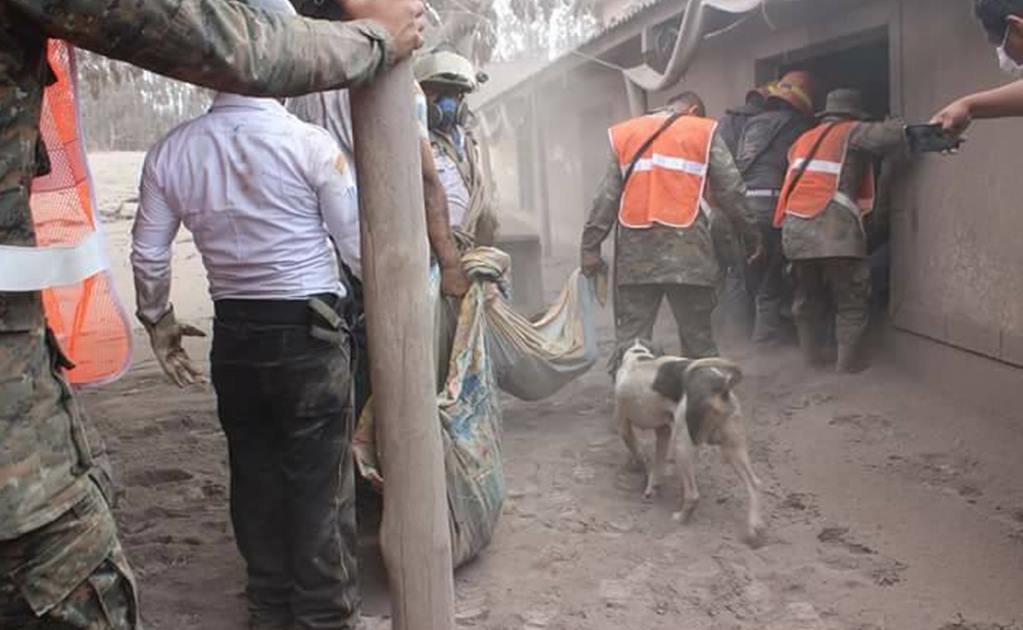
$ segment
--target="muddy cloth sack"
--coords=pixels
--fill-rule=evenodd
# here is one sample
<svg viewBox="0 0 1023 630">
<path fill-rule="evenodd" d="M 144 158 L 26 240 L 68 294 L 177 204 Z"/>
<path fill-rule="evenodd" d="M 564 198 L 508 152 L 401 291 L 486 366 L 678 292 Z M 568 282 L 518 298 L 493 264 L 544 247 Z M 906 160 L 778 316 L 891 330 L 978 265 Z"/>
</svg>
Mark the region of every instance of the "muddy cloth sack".
<svg viewBox="0 0 1023 630">
<path fill-rule="evenodd" d="M 542 315 L 533 321 L 514 311 L 502 294 L 511 260 L 507 254 L 495 248 L 481 247 L 470 252 L 461 259 L 470 277 L 491 281 L 485 284 L 487 297 L 484 313 L 487 322 L 486 339 L 500 389 L 522 400 L 535 401 L 549 397 L 590 368 L 598 358 L 597 335 L 595 327 L 595 312 L 598 304 L 606 301 L 606 277 L 587 278 L 578 271 L 573 272 L 555 303 Z"/>
<path fill-rule="evenodd" d="M 591 281 L 575 272 L 556 304 L 534 323 L 513 311 L 504 299 L 505 275 L 509 262 L 508 254 L 492 248 L 476 248 L 462 259 L 474 282 L 457 309 L 450 308 L 451 302 L 440 297 L 438 271 L 432 270 L 430 291 L 437 303 L 435 337 L 439 369 L 438 416 L 442 429 L 453 558 L 456 567 L 473 558 L 489 543 L 503 506 L 505 487 L 500 447 L 501 423 L 498 388 L 524 399 L 535 400 L 550 395 L 591 367 L 597 358 L 594 317 L 594 289 Z M 371 402 L 361 414 L 353 441 L 354 455 L 361 474 L 380 489 L 383 484 Z"/>
</svg>

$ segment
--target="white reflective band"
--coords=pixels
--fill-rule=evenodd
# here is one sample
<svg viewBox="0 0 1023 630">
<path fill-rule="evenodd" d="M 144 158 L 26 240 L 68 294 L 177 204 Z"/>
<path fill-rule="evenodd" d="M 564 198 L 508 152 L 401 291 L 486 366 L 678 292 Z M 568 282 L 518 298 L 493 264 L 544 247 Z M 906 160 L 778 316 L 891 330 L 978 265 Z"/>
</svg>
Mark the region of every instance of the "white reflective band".
<svg viewBox="0 0 1023 630">
<path fill-rule="evenodd" d="M 775 198 L 780 196 L 780 191 L 771 189 L 751 189 L 746 191 L 746 197 L 751 198 Z"/>
<path fill-rule="evenodd" d="M 692 161 L 681 158 L 676 158 L 655 153 L 651 158 L 644 158 L 639 160 L 634 168 L 634 172 L 640 172 L 651 171 L 655 166 L 661 168 L 674 171 L 682 172 L 703 177 L 707 171 L 707 164 Z"/>
<path fill-rule="evenodd" d="M 862 213 L 858 205 L 854 200 L 844 193 L 839 191 L 834 194 L 833 201 L 848 211 L 854 218 L 860 229 L 861 234 L 866 238 L 865 228 Z"/>
<path fill-rule="evenodd" d="M 107 266 L 99 233 L 94 232 L 74 246 L 31 247 L 0 245 L 0 291 L 11 292 L 36 291 L 51 287 L 73 285 L 104 270 Z"/>
<path fill-rule="evenodd" d="M 842 170 L 842 163 L 822 160 L 813 159 L 806 168 L 806 172 L 819 172 L 839 175 Z M 790 168 L 792 170 L 801 168 L 806 159 L 800 158 L 795 161 Z"/>
</svg>

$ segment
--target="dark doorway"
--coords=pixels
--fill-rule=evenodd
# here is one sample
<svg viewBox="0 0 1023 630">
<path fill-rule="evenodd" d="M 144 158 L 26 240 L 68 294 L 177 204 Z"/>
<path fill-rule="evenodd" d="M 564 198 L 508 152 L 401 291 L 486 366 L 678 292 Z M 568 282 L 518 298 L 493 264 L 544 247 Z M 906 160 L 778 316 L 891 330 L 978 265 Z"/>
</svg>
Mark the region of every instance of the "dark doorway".
<svg viewBox="0 0 1023 630">
<path fill-rule="evenodd" d="M 780 77 L 789 70 L 805 70 L 811 72 L 816 79 L 814 99 L 816 110 L 823 107 L 827 93 L 834 88 L 856 88 L 862 92 L 865 107 L 874 119 L 881 120 L 889 114 L 891 98 L 890 89 L 889 43 L 887 29 L 878 29 L 835 40 L 761 60 L 757 64 L 757 83 L 764 83 Z"/>
</svg>

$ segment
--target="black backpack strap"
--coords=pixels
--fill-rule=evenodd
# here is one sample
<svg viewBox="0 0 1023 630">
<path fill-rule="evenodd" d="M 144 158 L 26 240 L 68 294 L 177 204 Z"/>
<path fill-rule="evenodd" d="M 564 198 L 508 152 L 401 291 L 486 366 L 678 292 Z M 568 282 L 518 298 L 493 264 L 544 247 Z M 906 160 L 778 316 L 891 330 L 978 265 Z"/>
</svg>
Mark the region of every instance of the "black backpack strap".
<svg viewBox="0 0 1023 630">
<path fill-rule="evenodd" d="M 755 164 L 764 156 L 781 134 L 789 125 L 794 120 L 790 118 L 777 127 L 769 138 L 746 164 L 739 167 L 740 174 L 744 177 Z M 749 128 L 749 121 L 743 130 L 736 153 L 740 154 L 744 145 L 747 132 Z"/>
<path fill-rule="evenodd" d="M 623 176 L 622 183 L 623 187 L 630 177 L 643 154 L 649 149 L 653 142 L 676 122 L 680 118 L 685 115 L 685 112 L 676 112 L 669 116 L 666 120 L 638 149 L 630 162 Z"/>
<path fill-rule="evenodd" d="M 841 121 L 831 123 L 824 131 L 812 147 L 810 152 L 798 169 L 791 184 L 788 189 L 789 194 L 794 191 L 807 169 L 809 165 L 819 151 L 822 144 L 825 139 L 830 133 Z"/>
</svg>

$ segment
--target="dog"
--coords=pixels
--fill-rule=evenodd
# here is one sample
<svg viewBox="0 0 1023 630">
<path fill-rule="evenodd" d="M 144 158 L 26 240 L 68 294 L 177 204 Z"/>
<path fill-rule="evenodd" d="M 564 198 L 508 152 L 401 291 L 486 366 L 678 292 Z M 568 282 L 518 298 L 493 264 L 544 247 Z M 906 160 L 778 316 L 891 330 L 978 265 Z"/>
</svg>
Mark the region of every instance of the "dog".
<svg viewBox="0 0 1023 630">
<path fill-rule="evenodd" d="M 749 500 L 746 535 L 751 542 L 760 540 L 764 531 L 760 502 L 761 481 L 754 472 L 750 462 L 741 406 L 734 390 L 742 378 L 741 368 L 733 362 L 720 358 L 692 359 L 670 356 L 655 356 L 647 342 L 638 339 L 624 353 L 615 380 L 614 422 L 630 454 L 630 464 L 648 472 L 644 497 L 652 500 L 660 488 L 670 447 L 674 446 L 676 464 L 682 481 L 683 499 L 680 510 L 672 516 L 676 521 L 689 522 L 700 498 L 695 476 L 696 447 L 703 445 L 719 446 L 725 461 L 732 466 L 747 489 Z M 655 431 L 656 445 L 653 465 L 648 467 L 638 447 L 635 428 Z"/>
</svg>

